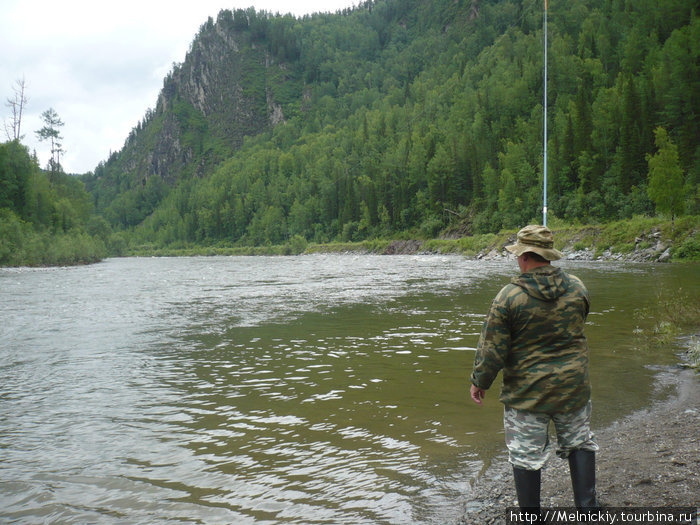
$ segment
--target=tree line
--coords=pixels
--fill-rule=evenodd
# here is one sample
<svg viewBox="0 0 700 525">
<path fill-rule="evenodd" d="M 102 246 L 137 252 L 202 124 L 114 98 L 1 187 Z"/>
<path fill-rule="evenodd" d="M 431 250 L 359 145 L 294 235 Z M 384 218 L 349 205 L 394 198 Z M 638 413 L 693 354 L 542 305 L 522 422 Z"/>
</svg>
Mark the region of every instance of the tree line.
<svg viewBox="0 0 700 525">
<path fill-rule="evenodd" d="M 8 141 L 0 145 L 0 266 L 33 265 L 57 265 L 95 262 L 106 256 L 110 248 L 116 253 L 118 246 L 112 246 L 111 229 L 106 220 L 95 215 L 92 198 L 86 190 L 83 182 L 76 177 L 64 174 L 59 157 L 63 153 L 60 129 L 63 123 L 55 110 L 51 108 L 42 114 L 44 126 L 36 132 L 40 140 L 49 140 L 51 147 L 51 156 L 45 171 L 41 169 L 35 154 L 31 155 L 27 147 L 21 143 L 22 115 L 28 101 L 25 91 L 25 84 L 22 80 L 17 82 L 16 97 L 8 99 L 8 106 L 12 109 L 10 123 L 6 127 Z"/>
</svg>

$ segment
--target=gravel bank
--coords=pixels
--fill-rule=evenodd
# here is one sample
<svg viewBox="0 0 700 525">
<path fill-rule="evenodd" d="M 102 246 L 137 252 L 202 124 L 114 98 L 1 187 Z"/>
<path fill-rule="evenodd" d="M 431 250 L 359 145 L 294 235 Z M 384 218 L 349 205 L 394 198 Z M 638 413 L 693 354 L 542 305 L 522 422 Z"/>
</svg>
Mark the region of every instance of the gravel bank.
<svg viewBox="0 0 700 525">
<path fill-rule="evenodd" d="M 659 374 L 658 382 L 663 384 L 676 383 L 675 396 L 657 402 L 647 409 L 636 413 L 596 432 L 600 450 L 597 456 L 597 489 L 601 502 L 607 507 L 697 507 L 700 503 L 700 380 L 694 371 L 674 368 Z M 456 523 L 463 525 L 505 524 L 505 507 L 517 506 L 511 468 L 504 453 L 487 470 L 473 485 L 472 492 L 464 504 L 464 516 Z M 542 487 L 542 506 L 547 507 L 573 507 L 573 500 L 567 462 L 556 457 L 551 457 L 543 472 Z"/>
</svg>

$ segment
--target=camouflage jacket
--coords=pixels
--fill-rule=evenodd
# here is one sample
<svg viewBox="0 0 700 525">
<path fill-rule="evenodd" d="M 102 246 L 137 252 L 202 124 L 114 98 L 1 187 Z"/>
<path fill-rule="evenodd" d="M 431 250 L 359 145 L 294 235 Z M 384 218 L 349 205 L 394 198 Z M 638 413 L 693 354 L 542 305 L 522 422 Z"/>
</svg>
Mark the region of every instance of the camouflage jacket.
<svg viewBox="0 0 700 525">
<path fill-rule="evenodd" d="M 550 265 L 536 268 L 515 278 L 499 292 L 493 301 L 483 326 L 476 353 L 471 382 L 478 387 L 488 389 L 502 368 L 503 384 L 500 400 L 507 406 L 517 409 L 549 414 L 565 412 L 582 407 L 590 399 L 590 385 L 588 367 L 588 349 L 584 331 L 584 324 L 589 311 L 589 295 L 582 281 L 558 268 Z"/>
</svg>

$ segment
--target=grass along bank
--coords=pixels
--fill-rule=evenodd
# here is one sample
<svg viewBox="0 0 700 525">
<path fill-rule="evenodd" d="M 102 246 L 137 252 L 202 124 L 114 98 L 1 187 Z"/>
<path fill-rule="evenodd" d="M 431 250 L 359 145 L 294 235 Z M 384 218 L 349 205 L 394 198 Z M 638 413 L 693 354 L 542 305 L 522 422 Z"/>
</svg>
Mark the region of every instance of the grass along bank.
<svg viewBox="0 0 700 525">
<path fill-rule="evenodd" d="M 700 216 L 688 216 L 674 221 L 643 217 L 599 225 L 571 225 L 555 220 L 548 224 L 554 233 L 555 247 L 564 253 L 567 257 L 575 259 L 607 259 L 649 261 L 685 261 L 700 260 Z M 504 246 L 514 242 L 517 230 L 503 230 L 497 234 L 489 234 L 451 239 L 438 239 L 426 241 L 424 245 L 425 251 L 443 253 L 459 253 L 467 256 L 484 257 L 495 257 L 504 255 Z"/>
<path fill-rule="evenodd" d="M 641 217 L 599 225 L 569 225 L 555 219 L 548 225 L 555 233 L 555 246 L 571 259 L 599 259 L 649 261 L 700 261 L 700 216 L 687 216 L 672 221 L 655 218 Z M 220 243 L 212 246 L 181 245 L 168 247 L 149 245 L 134 246 L 126 250 L 124 254 L 130 256 L 208 256 L 212 255 L 243 256 L 269 255 L 274 256 L 326 253 L 413 254 L 417 253 L 454 254 L 478 258 L 492 258 L 505 256 L 504 246 L 513 242 L 518 229 L 512 229 L 494 233 L 472 235 L 455 238 L 443 238 L 423 239 L 404 234 L 399 238 L 365 240 L 356 242 L 310 243 L 298 234 L 282 245 L 250 246 L 237 246 Z"/>
<path fill-rule="evenodd" d="M 634 332 L 638 339 L 637 343 L 640 347 L 656 351 L 663 351 L 669 348 L 677 348 L 682 361 L 682 365 L 700 372 L 700 297 L 688 293 L 681 289 L 675 290 L 661 290 L 653 304 L 635 313 L 638 325 L 651 326 L 646 330 L 639 328 Z"/>
</svg>

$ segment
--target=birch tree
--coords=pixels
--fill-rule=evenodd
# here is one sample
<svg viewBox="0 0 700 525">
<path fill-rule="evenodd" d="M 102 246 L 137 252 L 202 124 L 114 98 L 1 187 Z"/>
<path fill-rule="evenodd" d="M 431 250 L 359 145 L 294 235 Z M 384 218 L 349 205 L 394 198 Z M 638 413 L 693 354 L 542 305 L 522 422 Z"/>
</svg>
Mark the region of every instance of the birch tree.
<svg viewBox="0 0 700 525">
<path fill-rule="evenodd" d="M 663 127 L 659 127 L 655 130 L 656 144 L 658 150 L 656 154 L 646 156 L 649 169 L 648 178 L 649 176 L 648 194 L 656 206 L 657 212 L 670 214 L 673 223 L 675 216 L 682 214 L 684 210 L 684 180 L 683 171 L 679 163 L 678 149 L 672 141 Z"/>
</svg>

